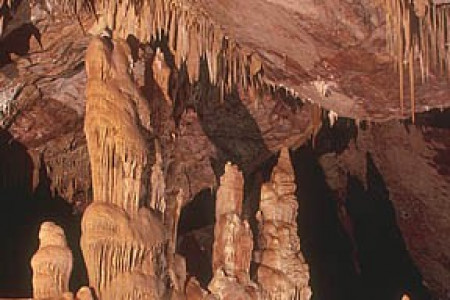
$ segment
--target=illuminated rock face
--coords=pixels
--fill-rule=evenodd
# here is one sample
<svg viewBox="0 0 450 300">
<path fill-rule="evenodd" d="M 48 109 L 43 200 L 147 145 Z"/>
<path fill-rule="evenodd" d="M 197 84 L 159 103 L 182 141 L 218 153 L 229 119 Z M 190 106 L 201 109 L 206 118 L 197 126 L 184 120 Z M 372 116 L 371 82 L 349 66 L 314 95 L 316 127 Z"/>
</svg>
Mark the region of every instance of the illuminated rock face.
<svg viewBox="0 0 450 300">
<path fill-rule="evenodd" d="M 217 193 L 216 210 L 216 221 L 214 231 L 213 258 L 213 272 L 214 276 L 209 285 L 210 291 L 220 299 L 254 299 L 258 298 L 258 293 L 256 284 L 251 281 L 249 273 L 253 247 L 253 236 L 248 222 L 241 217 L 242 211 L 243 193 L 244 181 L 242 173 L 238 170 L 237 166 L 227 163 L 225 166 L 225 174 L 221 177 L 219 189 Z"/>
<path fill-rule="evenodd" d="M 31 265 L 33 272 L 32 284 L 33 286 L 33 297 L 37 299 L 56 298 L 69 294 L 69 281 L 73 263 L 72 254 L 67 244 L 65 235 L 63 229 L 51 222 L 45 222 L 40 226 L 39 237 L 39 248 L 32 258 Z"/>
<path fill-rule="evenodd" d="M 101 299 L 159 299 L 164 296 L 166 281 L 168 281 L 165 253 L 167 239 L 160 216 L 145 206 L 151 205 L 150 180 L 152 178 L 149 166 L 149 143 L 146 138 L 150 130 L 150 111 L 145 100 L 134 83 L 130 68 L 131 58 L 130 50 L 124 41 L 94 38 L 87 50 L 86 61 L 86 69 L 88 78 L 85 129 L 91 164 L 93 183 L 93 203 L 87 209 L 83 217 L 81 245 L 87 268 L 90 284 Z M 153 196 L 154 208 L 163 211 L 160 194 Z M 160 164 L 153 168 L 158 171 Z"/>
<path fill-rule="evenodd" d="M 91 164 L 94 197 L 94 202 L 104 202 L 116 205 L 122 208 L 130 214 L 136 214 L 140 206 L 148 201 L 149 173 L 149 146 L 146 140 L 145 133 L 150 131 L 150 112 L 147 102 L 141 95 L 133 81 L 130 68 L 131 58 L 130 50 L 124 41 L 112 41 L 105 39 L 95 38 L 89 45 L 86 56 L 86 72 L 88 77 L 85 128 Z"/>
<path fill-rule="evenodd" d="M 261 191 L 260 211 L 257 216 L 259 224 L 258 250 L 255 254 L 258 263 L 257 280 L 262 289 L 262 299 L 289 299 L 308 300 L 311 296 L 311 290 L 309 286 L 309 269 L 300 250 L 300 242 L 297 232 L 297 221 L 296 223 L 298 204 L 295 194 L 296 186 L 294 182 L 295 176 L 287 148 L 283 148 L 280 155 L 278 162 L 273 171 L 270 182 L 263 184 Z"/>
</svg>

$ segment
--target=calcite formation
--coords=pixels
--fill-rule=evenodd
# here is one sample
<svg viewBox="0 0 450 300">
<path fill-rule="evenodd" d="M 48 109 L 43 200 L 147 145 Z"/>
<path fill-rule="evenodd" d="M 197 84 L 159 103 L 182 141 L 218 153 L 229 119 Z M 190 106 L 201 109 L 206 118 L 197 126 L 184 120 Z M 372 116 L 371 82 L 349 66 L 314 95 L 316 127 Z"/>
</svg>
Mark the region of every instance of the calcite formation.
<svg viewBox="0 0 450 300">
<path fill-rule="evenodd" d="M 165 255 L 167 241 L 161 218 L 148 208 L 150 200 L 150 144 L 147 137 L 150 130 L 150 113 L 147 102 L 141 95 L 133 80 L 130 67 L 131 59 L 130 49 L 124 41 L 105 38 L 94 38 L 88 47 L 86 59 L 86 70 L 88 78 L 85 129 L 91 164 L 93 183 L 93 203 L 87 209 L 83 217 L 81 245 L 87 268 L 90 283 L 100 299 L 159 299 L 163 296 L 167 278 L 167 271 Z M 161 195 L 156 193 L 154 208 L 161 209 Z M 156 186 L 156 190 L 161 193 L 160 189 Z"/>
<path fill-rule="evenodd" d="M 85 130 L 92 170 L 93 196 L 95 202 L 107 202 L 118 206 L 131 214 L 136 214 L 140 206 L 149 200 L 149 146 L 146 135 L 151 130 L 150 117 L 150 112 L 147 101 L 142 97 L 130 74 L 131 52 L 125 41 L 119 40 L 113 42 L 105 38 L 94 38 L 91 42 L 86 54 L 86 71 L 88 79 L 86 94 L 87 98 L 86 107 Z"/>
<path fill-rule="evenodd" d="M 52 222 L 43 222 L 40 228 L 39 235 L 39 248 L 32 258 L 31 265 L 33 272 L 32 284 L 33 286 L 33 297 L 39 299 L 56 298 L 66 296 L 70 294 L 69 289 L 69 281 L 72 269 L 73 260 L 71 251 L 68 247 L 63 229 Z"/>
<path fill-rule="evenodd" d="M 254 299 L 258 297 L 257 285 L 250 280 L 250 265 L 252 256 L 253 244 L 253 236 L 248 222 L 242 218 L 242 210 L 244 181 L 242 173 L 238 170 L 237 166 L 227 163 L 225 166 L 225 172 L 220 181 L 220 186 L 217 193 L 216 208 L 216 221 L 214 229 L 213 260 L 212 265 L 214 277 L 210 283 L 209 288 L 213 294 L 219 297 L 219 299 Z"/>
<path fill-rule="evenodd" d="M 259 225 L 258 250 L 255 257 L 259 265 L 257 272 L 257 280 L 262 289 L 262 299 L 285 299 L 308 300 L 312 294 L 309 285 L 309 268 L 300 249 L 300 241 L 298 236 L 297 219 L 298 204 L 295 194 L 296 188 L 294 171 L 291 163 L 288 149 L 283 147 L 277 164 L 272 173 L 270 181 L 262 185 L 260 207 L 257 217 Z"/>
<path fill-rule="evenodd" d="M 156 152 L 156 160 L 151 169 L 151 183 L 152 189 L 150 207 L 154 210 L 160 212 L 161 216 L 165 216 L 164 215 L 166 208 L 165 191 L 166 187 L 165 184 L 165 180 L 163 170 L 163 163 L 161 154 L 161 150 L 156 146 L 157 151 Z"/>
<path fill-rule="evenodd" d="M 405 79 L 409 77 L 411 109 L 413 122 L 414 121 L 415 101 L 415 70 L 418 60 L 420 69 L 421 81 L 424 82 L 430 78 L 431 71 L 448 76 L 450 64 L 449 54 L 446 48 L 450 39 L 447 22 L 449 16 L 448 1 L 414 0 L 415 1 L 393 0 L 377 0 L 382 3 L 386 13 L 387 29 L 387 41 L 388 49 L 395 58 L 397 65 L 396 67 L 399 73 L 400 99 L 400 104 L 403 111 L 404 91 L 403 83 Z M 408 74 L 405 74 L 405 65 L 408 69 Z"/>
</svg>

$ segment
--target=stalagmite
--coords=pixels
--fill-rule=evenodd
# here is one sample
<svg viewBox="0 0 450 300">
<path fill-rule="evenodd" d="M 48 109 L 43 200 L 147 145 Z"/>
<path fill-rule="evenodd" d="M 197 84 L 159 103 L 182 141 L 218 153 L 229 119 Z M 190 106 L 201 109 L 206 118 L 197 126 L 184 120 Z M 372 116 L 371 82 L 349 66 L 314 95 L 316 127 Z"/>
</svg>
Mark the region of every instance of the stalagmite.
<svg viewBox="0 0 450 300">
<path fill-rule="evenodd" d="M 255 254 L 258 263 L 257 280 L 262 289 L 262 299 L 285 299 L 308 300 L 312 294 L 309 285 L 309 269 L 301 252 L 299 238 L 297 234 L 297 214 L 298 204 L 295 194 L 296 188 L 294 171 L 290 161 L 288 148 L 282 148 L 277 165 L 273 170 L 270 182 L 263 184 L 261 191 L 260 211 L 257 216 L 259 227 L 258 250 Z"/>
<path fill-rule="evenodd" d="M 76 295 L 76 299 L 79 300 L 93 300 L 95 299 L 90 288 L 85 286 L 79 289 Z"/>
<path fill-rule="evenodd" d="M 94 38 L 87 51 L 86 58 L 86 70 L 88 78 L 85 129 L 92 169 L 94 201 L 111 203 L 117 205 L 131 214 L 137 213 L 140 203 L 144 203 L 148 196 L 147 186 L 149 178 L 148 145 L 142 132 L 150 131 L 150 111 L 146 102 L 133 82 L 129 74 L 130 68 L 131 53 L 123 41 L 114 42 L 114 52 L 107 39 Z"/>
<path fill-rule="evenodd" d="M 33 297 L 37 299 L 57 298 L 69 293 L 69 281 L 73 263 L 71 250 L 68 248 L 65 235 L 63 229 L 52 222 L 45 222 L 41 224 L 39 235 L 39 248 L 32 258 L 31 265 L 33 272 L 32 285 L 33 283 Z"/>
<path fill-rule="evenodd" d="M 220 186 L 217 193 L 216 210 L 216 221 L 214 231 L 213 258 L 213 278 L 209 285 L 209 290 L 220 299 L 258 299 L 258 290 L 256 284 L 251 281 L 249 273 L 253 247 L 253 236 L 248 222 L 241 217 L 242 212 L 243 192 L 244 183 L 242 174 L 237 167 L 228 162 L 225 166 L 225 172 L 220 181 Z"/>
<path fill-rule="evenodd" d="M 86 58 L 86 72 L 88 77 L 85 128 L 92 170 L 94 195 L 93 202 L 85 211 L 82 222 L 81 246 L 86 263 L 90 284 L 95 290 L 99 299 L 159 299 L 163 296 L 167 272 L 165 252 L 167 244 L 167 240 L 160 216 L 157 216 L 145 206 L 150 203 L 150 171 L 149 164 L 150 158 L 148 137 L 150 130 L 150 109 L 133 81 L 130 67 L 131 59 L 130 50 L 124 41 L 101 38 L 94 38 L 88 48 Z"/>
</svg>

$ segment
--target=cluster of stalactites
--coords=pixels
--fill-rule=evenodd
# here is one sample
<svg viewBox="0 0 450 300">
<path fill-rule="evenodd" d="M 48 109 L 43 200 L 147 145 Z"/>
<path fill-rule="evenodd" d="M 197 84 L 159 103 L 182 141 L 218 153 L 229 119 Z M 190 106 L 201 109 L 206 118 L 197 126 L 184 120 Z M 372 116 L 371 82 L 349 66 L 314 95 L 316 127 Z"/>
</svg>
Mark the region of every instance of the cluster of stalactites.
<svg viewBox="0 0 450 300">
<path fill-rule="evenodd" d="M 449 41 L 448 19 L 450 11 L 450 2 L 446 1 L 416 0 L 378 0 L 381 1 L 386 12 L 387 32 L 387 44 L 389 52 L 396 58 L 396 64 L 399 74 L 400 96 L 400 103 L 403 115 L 405 67 L 408 69 L 409 77 L 411 108 L 411 113 L 414 121 L 415 99 L 415 67 L 417 59 L 419 64 L 421 80 L 423 84 L 430 76 L 430 71 L 446 76 L 450 75 L 450 52 L 447 50 Z"/>
<path fill-rule="evenodd" d="M 174 56 L 175 67 L 180 70 L 182 65 L 186 64 L 190 83 L 198 82 L 200 77 L 201 61 L 206 61 L 209 81 L 210 84 L 219 88 L 221 99 L 227 94 L 231 93 L 234 88 L 238 86 L 246 89 L 262 89 L 263 85 L 262 78 L 262 64 L 258 54 L 246 50 L 225 34 L 221 28 L 212 21 L 206 13 L 192 3 L 186 4 L 179 0 L 149 0 L 137 1 L 129 0 L 125 1 L 99 0 L 96 5 L 98 10 L 101 14 L 106 26 L 112 29 L 114 33 L 123 38 L 131 34 L 135 36 L 143 43 L 153 40 L 160 40 L 163 36 L 167 38 L 167 46 Z"/>
</svg>

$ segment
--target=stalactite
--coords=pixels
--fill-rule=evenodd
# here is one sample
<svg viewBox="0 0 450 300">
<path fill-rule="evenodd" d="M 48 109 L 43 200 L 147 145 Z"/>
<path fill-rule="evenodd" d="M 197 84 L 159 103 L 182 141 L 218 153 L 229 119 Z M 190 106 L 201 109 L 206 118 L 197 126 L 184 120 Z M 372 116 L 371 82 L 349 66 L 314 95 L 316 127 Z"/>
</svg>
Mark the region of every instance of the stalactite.
<svg viewBox="0 0 450 300">
<path fill-rule="evenodd" d="M 125 38 L 130 34 L 134 34 L 142 41 L 148 41 L 153 39 L 160 40 L 163 33 L 167 35 L 169 48 L 173 53 L 176 67 L 180 69 L 182 64 L 186 63 L 190 82 L 193 83 L 199 80 L 200 64 L 201 58 L 205 58 L 207 62 L 210 84 L 219 87 L 222 99 L 237 86 L 247 89 L 249 85 L 246 81 L 250 78 L 254 87 L 258 88 L 260 93 L 263 86 L 261 72 L 263 68 L 262 62 L 258 59 L 247 60 L 248 52 L 226 35 L 220 27 L 212 21 L 206 13 L 194 4 L 186 4 L 179 0 L 162 1 L 158 0 L 144 0 L 141 6 L 148 6 L 149 9 L 137 11 L 133 7 L 133 18 L 126 14 L 132 9 L 131 1 L 123 1 L 118 4 L 111 0 L 99 0 L 97 6 L 108 16 L 105 20 L 108 26 L 120 37 Z M 117 27 L 125 18 L 132 19 L 139 24 L 151 24 L 149 30 L 143 30 L 130 28 L 126 29 Z M 257 72 L 260 76 L 254 76 Z M 121 9 L 120 14 L 117 9 Z"/>
<path fill-rule="evenodd" d="M 379 0 L 385 9 L 386 13 L 387 35 L 387 48 L 396 60 L 397 68 L 399 75 L 399 93 L 401 112 L 403 116 L 404 98 L 404 65 L 408 65 L 409 75 L 410 96 L 411 106 L 411 116 L 414 122 L 415 100 L 415 69 L 414 64 L 418 59 L 422 82 L 425 82 L 430 76 L 430 70 L 440 74 L 444 77 L 450 77 L 449 60 L 449 52 L 446 48 L 450 40 L 450 32 L 447 27 L 447 21 L 450 10 L 448 3 L 441 3 L 429 0 Z"/>
</svg>

